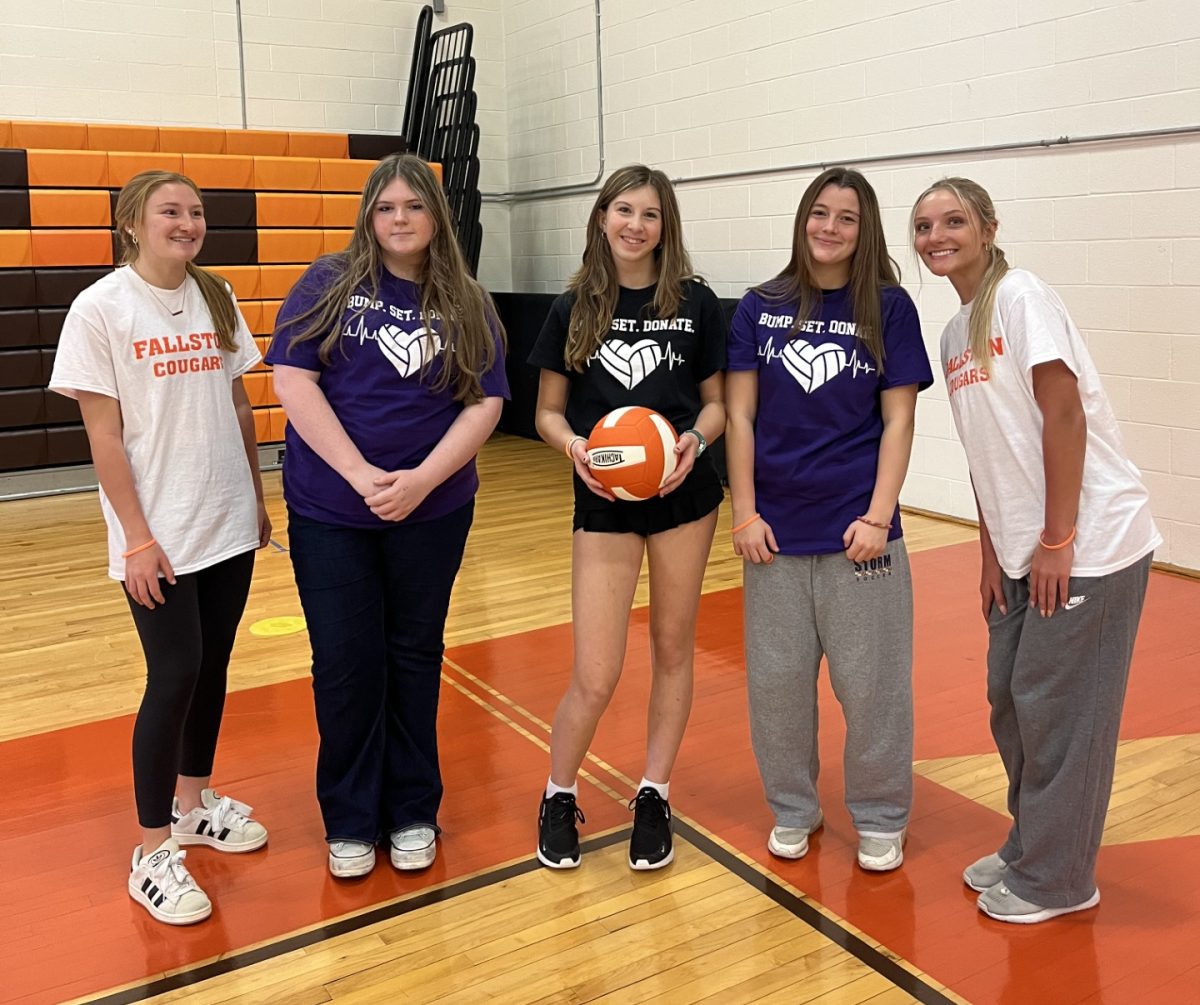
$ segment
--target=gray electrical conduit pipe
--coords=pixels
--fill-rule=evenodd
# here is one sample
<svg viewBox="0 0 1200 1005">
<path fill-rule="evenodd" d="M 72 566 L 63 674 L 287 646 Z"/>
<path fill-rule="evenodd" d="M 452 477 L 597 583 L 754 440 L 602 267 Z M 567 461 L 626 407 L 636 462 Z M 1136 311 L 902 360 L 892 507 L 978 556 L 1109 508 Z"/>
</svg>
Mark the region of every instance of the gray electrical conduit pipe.
<svg viewBox="0 0 1200 1005">
<path fill-rule="evenodd" d="M 822 170 L 832 165 L 852 166 L 932 159 L 949 159 L 982 154 L 1195 135 L 1200 134 L 1200 124 L 1174 127 L 1030 140 L 994 144 L 834 159 L 672 178 L 675 186 Z M 586 182 L 505 192 L 485 192 L 480 195 L 484 201 L 498 203 L 515 203 L 563 197 L 597 191 L 605 171 L 604 115 L 600 0 L 594 0 L 598 168 L 595 177 Z"/>
</svg>

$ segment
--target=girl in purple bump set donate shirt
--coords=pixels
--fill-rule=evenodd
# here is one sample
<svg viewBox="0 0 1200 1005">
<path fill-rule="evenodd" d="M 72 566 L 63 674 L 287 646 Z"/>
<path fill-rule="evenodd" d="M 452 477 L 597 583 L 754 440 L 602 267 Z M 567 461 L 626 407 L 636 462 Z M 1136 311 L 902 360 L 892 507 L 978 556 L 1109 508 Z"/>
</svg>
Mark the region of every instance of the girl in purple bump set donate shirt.
<svg viewBox="0 0 1200 1005">
<path fill-rule="evenodd" d="M 733 511 L 733 544 L 744 561 L 745 644 L 753 745 L 774 822 L 767 848 L 779 858 L 802 858 L 823 818 L 818 799 L 817 680 L 822 655 L 846 720 L 845 798 L 858 838 L 858 865 L 872 872 L 900 867 L 912 796 L 912 590 L 897 501 L 910 458 L 917 392 L 933 382 L 916 311 L 888 255 L 875 192 L 860 173 L 837 167 L 819 175 L 803 194 L 796 217 L 791 261 L 779 275 L 745 294 L 732 320 L 729 345 L 727 460 Z"/>
<path fill-rule="evenodd" d="M 275 388 L 288 414 L 284 484 L 292 562 L 312 646 L 313 689 L 320 737 L 316 789 L 325 825 L 330 871 L 336 877 L 362 876 L 374 867 L 376 842 L 389 838 L 391 863 L 399 870 L 427 868 L 434 861 L 442 792 L 436 730 L 444 630 L 451 590 L 462 558 L 478 486 L 475 456 L 499 420 L 503 398 L 507 397 L 503 333 L 490 297 L 470 276 L 458 246 L 444 194 L 429 166 L 409 154 L 384 158 L 367 180 L 348 250 L 319 259 L 301 277 L 281 308 L 267 361 L 275 367 Z"/>
</svg>

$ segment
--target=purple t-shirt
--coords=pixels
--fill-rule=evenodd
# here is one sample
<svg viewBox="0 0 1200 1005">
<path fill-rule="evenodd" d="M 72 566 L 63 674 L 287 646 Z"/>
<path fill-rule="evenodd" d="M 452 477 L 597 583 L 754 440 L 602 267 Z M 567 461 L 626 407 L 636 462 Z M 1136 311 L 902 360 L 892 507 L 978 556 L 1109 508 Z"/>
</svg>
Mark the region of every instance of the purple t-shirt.
<svg viewBox="0 0 1200 1005">
<path fill-rule="evenodd" d="M 876 481 L 879 446 L 883 428 L 880 395 L 887 388 L 917 384 L 920 391 L 932 384 L 932 373 L 915 307 L 902 287 L 885 287 L 881 292 L 885 358 L 882 378 L 870 352 L 858 341 L 847 288 L 824 292 L 820 310 L 796 332 L 791 331 L 797 305 L 770 301 L 752 290 L 741 299 L 730 326 L 728 370 L 758 372 L 758 403 L 755 430 L 755 487 L 757 508 L 773 531 L 781 553 L 792 555 L 824 554 L 844 551 L 843 534 L 853 520 L 867 511 Z M 888 539 L 902 536 L 898 506 Z"/>
<path fill-rule="evenodd" d="M 420 286 L 382 271 L 377 297 L 360 316 L 355 313 L 368 298 L 365 286 L 350 299 L 341 322 L 342 336 L 326 365 L 319 359 L 320 336 L 297 344 L 293 340 L 303 326 L 288 323 L 305 312 L 329 286 L 340 265 L 326 258 L 314 263 L 296 283 L 279 311 L 276 334 L 265 361 L 319 372 L 318 384 L 346 432 L 368 462 L 388 471 L 415 468 L 428 456 L 463 409 L 450 390 L 431 389 L 443 365 L 444 350 L 436 320 L 428 329 L 420 310 Z M 284 495 L 290 509 L 303 517 L 341 526 L 376 528 L 389 524 L 374 515 L 354 489 L 304 442 L 289 422 L 285 432 Z M 433 490 L 405 520 L 410 523 L 436 518 L 467 504 L 479 486 L 474 458 Z M 502 344 L 497 334 L 496 364 L 481 378 L 485 396 L 509 397 Z M 430 363 L 422 377 L 422 361 Z"/>
</svg>

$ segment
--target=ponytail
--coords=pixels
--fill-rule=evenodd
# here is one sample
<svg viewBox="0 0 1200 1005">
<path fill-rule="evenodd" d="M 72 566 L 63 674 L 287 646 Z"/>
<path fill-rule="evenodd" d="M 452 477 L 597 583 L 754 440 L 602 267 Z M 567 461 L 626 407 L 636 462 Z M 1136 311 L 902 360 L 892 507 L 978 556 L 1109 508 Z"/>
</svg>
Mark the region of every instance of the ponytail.
<svg viewBox="0 0 1200 1005">
<path fill-rule="evenodd" d="M 992 356 L 991 337 L 992 315 L 999 283 L 1009 270 L 1004 251 L 994 242 L 988 246 L 990 260 L 973 302 L 968 328 L 970 353 L 973 363 L 985 372 L 989 369 Z"/>
<path fill-rule="evenodd" d="M 235 337 L 238 328 L 236 311 L 229 287 L 224 279 L 212 272 L 188 262 L 185 267 L 188 275 L 196 282 L 212 320 L 218 339 L 219 348 L 227 352 L 237 352 L 238 346 Z"/>
</svg>

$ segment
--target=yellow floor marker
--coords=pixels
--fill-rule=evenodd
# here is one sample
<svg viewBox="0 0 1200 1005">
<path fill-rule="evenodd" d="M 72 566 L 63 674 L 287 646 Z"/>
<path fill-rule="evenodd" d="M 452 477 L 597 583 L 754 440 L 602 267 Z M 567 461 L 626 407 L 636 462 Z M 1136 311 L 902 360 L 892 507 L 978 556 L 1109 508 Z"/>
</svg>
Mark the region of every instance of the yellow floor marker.
<svg viewBox="0 0 1200 1005">
<path fill-rule="evenodd" d="M 259 620 L 252 624 L 249 629 L 252 634 L 262 637 L 275 637 L 293 634 L 306 630 L 305 618 L 297 616 L 281 616 Z"/>
</svg>

